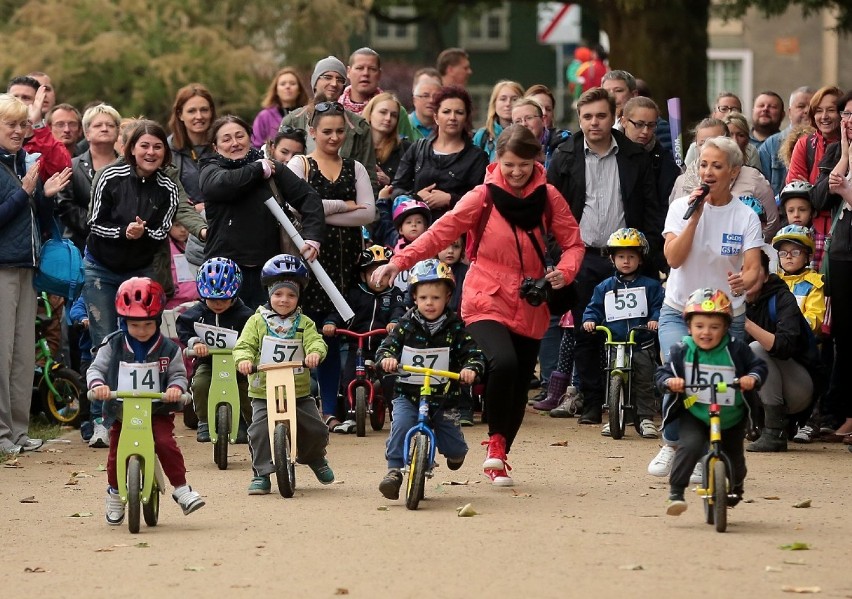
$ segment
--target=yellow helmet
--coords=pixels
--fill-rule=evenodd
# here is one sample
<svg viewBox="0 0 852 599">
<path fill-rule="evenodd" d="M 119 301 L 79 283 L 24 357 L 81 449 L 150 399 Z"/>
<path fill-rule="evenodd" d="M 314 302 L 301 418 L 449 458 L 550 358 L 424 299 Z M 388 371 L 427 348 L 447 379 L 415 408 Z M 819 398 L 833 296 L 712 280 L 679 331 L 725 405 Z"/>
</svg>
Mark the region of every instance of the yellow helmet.
<svg viewBox="0 0 852 599">
<path fill-rule="evenodd" d="M 455 290 L 455 278 L 450 267 L 446 264 L 437 259 L 428 259 L 417 263 L 411 270 L 408 281 L 409 289 L 413 294 L 416 286 L 421 283 L 442 281 L 449 285 L 451 290 Z"/>
<path fill-rule="evenodd" d="M 702 288 L 692 292 L 687 300 L 683 315 L 684 319 L 688 322 L 692 315 L 699 314 L 719 314 L 725 317 L 729 324 L 732 320 L 733 316 L 733 312 L 730 299 L 723 291 L 711 288 Z"/>
<path fill-rule="evenodd" d="M 795 225 L 791 224 L 784 227 L 776 234 L 772 241 L 773 248 L 777 249 L 780 244 L 784 242 L 791 242 L 807 248 L 812 255 L 815 250 L 815 244 L 810 229 L 799 225 Z"/>
<path fill-rule="evenodd" d="M 647 255 L 649 250 L 648 242 L 643 233 L 634 228 L 621 228 L 610 235 L 606 245 L 608 254 L 611 254 L 619 249 L 626 248 L 632 248 L 639 249 L 643 255 Z"/>
<path fill-rule="evenodd" d="M 378 245 L 373 245 L 361 251 L 359 262 L 360 269 L 364 269 L 374 265 L 383 265 L 388 264 L 390 259 L 393 255 L 392 249 Z"/>
</svg>

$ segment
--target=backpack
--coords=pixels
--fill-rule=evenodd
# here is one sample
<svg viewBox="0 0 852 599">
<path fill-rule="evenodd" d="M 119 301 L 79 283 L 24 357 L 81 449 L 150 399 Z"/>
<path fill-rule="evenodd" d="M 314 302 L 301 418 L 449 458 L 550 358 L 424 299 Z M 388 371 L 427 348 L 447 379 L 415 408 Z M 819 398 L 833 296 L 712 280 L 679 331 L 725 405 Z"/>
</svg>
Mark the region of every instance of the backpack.
<svg viewBox="0 0 852 599">
<path fill-rule="evenodd" d="M 81 253 L 71 240 L 62 238 L 57 221 L 52 218 L 52 225 L 51 238 L 44 243 L 41 248 L 38 268 L 34 278 L 33 284 L 37 291 L 59 296 L 74 301 L 81 293 L 84 280 L 84 271 Z"/>
</svg>

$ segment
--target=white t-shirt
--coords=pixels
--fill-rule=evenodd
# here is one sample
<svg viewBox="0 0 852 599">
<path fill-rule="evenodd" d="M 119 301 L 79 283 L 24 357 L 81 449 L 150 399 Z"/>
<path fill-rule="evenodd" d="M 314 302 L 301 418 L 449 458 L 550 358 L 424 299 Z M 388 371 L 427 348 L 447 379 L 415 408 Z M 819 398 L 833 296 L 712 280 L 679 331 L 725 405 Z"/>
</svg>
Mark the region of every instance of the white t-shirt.
<svg viewBox="0 0 852 599">
<path fill-rule="evenodd" d="M 730 296 L 734 313 L 738 314 L 743 311 L 745 296 L 733 297 L 727 281 L 729 272 L 738 272 L 742 269 L 744 251 L 755 248 L 762 248 L 764 243 L 759 218 L 755 212 L 740 201 L 733 200 L 724 206 L 714 206 L 705 201 L 702 214 L 697 226 L 692 247 L 685 261 L 680 267 L 671 269 L 666 288 L 665 303 L 678 310 L 683 309 L 690 294 L 698 288 L 718 288 Z M 663 232 L 664 237 L 669 232 L 679 236 L 689 223 L 682 218 L 688 207 L 689 195 L 673 200 L 669 208 Z"/>
</svg>

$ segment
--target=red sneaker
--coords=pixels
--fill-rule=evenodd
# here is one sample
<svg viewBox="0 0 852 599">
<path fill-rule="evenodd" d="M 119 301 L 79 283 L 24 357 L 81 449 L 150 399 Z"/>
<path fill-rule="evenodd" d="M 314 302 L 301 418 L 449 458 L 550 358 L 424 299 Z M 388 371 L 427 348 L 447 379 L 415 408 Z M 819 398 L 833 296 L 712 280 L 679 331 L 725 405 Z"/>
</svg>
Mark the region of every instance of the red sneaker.
<svg viewBox="0 0 852 599">
<path fill-rule="evenodd" d="M 505 468 L 506 454 L 506 441 L 503 435 L 495 433 L 491 435 L 487 441 L 480 443 L 487 446 L 487 455 L 482 468 L 487 472 L 489 470 L 501 470 Z"/>
<path fill-rule="evenodd" d="M 507 463 L 503 469 L 489 469 L 485 470 L 485 474 L 490 478 L 494 486 L 503 487 L 509 487 L 514 485 L 514 482 L 508 473 L 512 468 Z"/>
</svg>

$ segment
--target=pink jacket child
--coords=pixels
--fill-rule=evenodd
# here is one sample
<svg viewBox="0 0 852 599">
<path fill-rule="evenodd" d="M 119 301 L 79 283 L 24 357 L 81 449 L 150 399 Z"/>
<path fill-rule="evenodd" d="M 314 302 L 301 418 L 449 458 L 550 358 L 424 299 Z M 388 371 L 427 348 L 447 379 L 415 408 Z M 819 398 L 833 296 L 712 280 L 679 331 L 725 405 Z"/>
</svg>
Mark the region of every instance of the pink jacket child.
<svg viewBox="0 0 852 599">
<path fill-rule="evenodd" d="M 189 235 L 188 230 L 181 224 L 174 222 L 170 231 L 168 239 L 170 251 L 170 268 L 175 290 L 173 295 L 166 304 L 165 309 L 169 310 L 186 302 L 199 300 L 195 280 L 196 268 L 188 262 L 185 253 L 186 242 Z"/>
<path fill-rule="evenodd" d="M 544 267 L 532 242 L 524 231 L 513 232 L 513 227 L 493 208 L 485 225 L 477 254 L 467 274 L 461 302 L 461 315 L 466 324 L 486 320 L 501 322 L 514 333 L 530 338 L 541 339 L 549 326 L 550 310 L 534 307 L 520 297 L 519 288 L 524 277 L 542 278 L 545 274 Z M 391 259 L 392 263 L 401 269 L 408 269 L 420 260 L 432 257 L 466 232 L 478 230 L 480 218 L 484 213 L 488 191 L 486 185 L 493 184 L 512 194 L 511 188 L 502 176 L 498 163 L 493 163 L 487 167 L 485 183 L 476 187 L 464 196 L 444 218 L 439 219 L 422 235 Z M 561 271 L 567 281 L 573 280 L 580 267 L 584 253 L 584 247 L 577 223 L 571 213 L 565 200 L 553 186 L 547 183 L 544 167 L 537 163 L 533 174 L 520 196 L 526 198 L 542 185 L 546 186 L 548 206 L 542 223 L 546 231 L 553 234 L 563 251 L 556 268 Z M 546 247 L 540 231 L 534 233 L 541 248 Z M 516 237 L 521 249 L 521 261 L 517 252 Z"/>
</svg>

